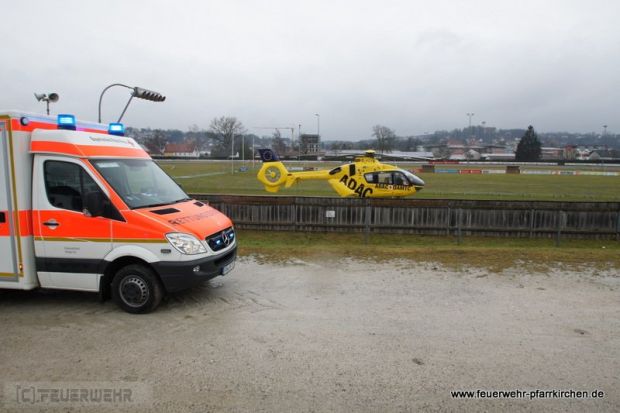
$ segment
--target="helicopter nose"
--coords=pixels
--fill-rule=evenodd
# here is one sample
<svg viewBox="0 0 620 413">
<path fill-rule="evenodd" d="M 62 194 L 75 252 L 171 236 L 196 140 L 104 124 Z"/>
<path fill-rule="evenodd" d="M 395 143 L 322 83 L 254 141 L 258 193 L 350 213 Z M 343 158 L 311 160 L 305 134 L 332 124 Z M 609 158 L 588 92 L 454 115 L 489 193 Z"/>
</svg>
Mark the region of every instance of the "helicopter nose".
<svg viewBox="0 0 620 413">
<path fill-rule="evenodd" d="M 420 178 L 414 175 L 413 178 L 413 184 L 416 188 L 416 190 L 421 190 L 425 186 L 425 182 Z"/>
</svg>

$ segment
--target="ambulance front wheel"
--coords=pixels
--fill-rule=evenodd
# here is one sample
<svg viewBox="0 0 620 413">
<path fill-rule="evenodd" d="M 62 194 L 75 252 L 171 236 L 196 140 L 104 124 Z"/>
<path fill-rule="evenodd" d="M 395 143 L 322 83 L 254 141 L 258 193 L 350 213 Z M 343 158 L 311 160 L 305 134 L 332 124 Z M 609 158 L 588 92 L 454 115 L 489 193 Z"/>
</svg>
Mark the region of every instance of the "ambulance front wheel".
<svg viewBox="0 0 620 413">
<path fill-rule="evenodd" d="M 158 306 L 162 299 L 163 295 L 163 289 L 159 280 L 152 270 L 142 265 L 130 265 L 120 269 L 116 274 L 112 283 L 112 296 L 115 302 L 124 310 L 130 313 L 147 313 L 152 311 Z"/>
</svg>

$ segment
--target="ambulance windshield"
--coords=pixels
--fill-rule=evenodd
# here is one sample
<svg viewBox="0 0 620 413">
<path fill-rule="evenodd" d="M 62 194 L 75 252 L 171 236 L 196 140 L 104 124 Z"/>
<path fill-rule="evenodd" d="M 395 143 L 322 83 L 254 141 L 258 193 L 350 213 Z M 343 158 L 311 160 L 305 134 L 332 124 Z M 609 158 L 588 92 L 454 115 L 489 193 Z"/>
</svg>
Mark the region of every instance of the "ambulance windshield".
<svg viewBox="0 0 620 413">
<path fill-rule="evenodd" d="M 91 160 L 91 162 L 108 183 L 131 209 L 168 205 L 190 199 L 187 195 L 156 163 L 149 159 L 103 159 L 101 160 Z"/>
</svg>

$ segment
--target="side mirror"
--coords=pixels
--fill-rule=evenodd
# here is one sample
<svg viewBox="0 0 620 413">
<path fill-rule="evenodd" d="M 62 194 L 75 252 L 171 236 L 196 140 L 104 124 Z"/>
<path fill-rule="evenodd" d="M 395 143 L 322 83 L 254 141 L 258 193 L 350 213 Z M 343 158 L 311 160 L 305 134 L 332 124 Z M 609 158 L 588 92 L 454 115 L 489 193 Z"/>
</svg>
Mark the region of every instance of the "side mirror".
<svg viewBox="0 0 620 413">
<path fill-rule="evenodd" d="M 105 201 L 103 193 L 99 191 L 95 191 L 91 192 L 88 192 L 85 197 L 85 202 L 84 215 L 94 217 L 102 216 L 104 212 L 105 207 L 104 203 Z"/>
</svg>

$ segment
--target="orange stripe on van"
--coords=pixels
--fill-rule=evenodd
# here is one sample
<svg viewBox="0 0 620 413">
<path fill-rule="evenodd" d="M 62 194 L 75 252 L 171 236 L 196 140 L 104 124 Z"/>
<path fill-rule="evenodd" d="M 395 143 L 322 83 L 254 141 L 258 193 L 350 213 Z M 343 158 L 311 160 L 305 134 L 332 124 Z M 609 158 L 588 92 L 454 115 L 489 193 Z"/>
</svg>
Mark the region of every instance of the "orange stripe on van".
<svg viewBox="0 0 620 413">
<path fill-rule="evenodd" d="M 33 236 L 32 225 L 32 211 L 28 210 L 23 210 L 19 212 L 20 236 Z M 0 211 L 0 213 L 3 213 L 5 218 L 3 223 L 0 223 L 0 236 L 10 236 L 9 211 Z"/>
<path fill-rule="evenodd" d="M 4 218 L 4 222 L 0 222 L 0 236 L 6 236 L 10 235 L 9 219 L 8 215 L 8 211 L 0 211 L 0 214 L 3 214 Z"/>
<path fill-rule="evenodd" d="M 23 210 L 19 212 L 20 232 L 21 236 L 33 236 L 32 221 L 32 210 Z"/>
<path fill-rule="evenodd" d="M 123 148 L 111 146 L 101 146 L 79 145 L 71 144 L 62 142 L 40 141 L 33 141 L 31 144 L 31 152 L 57 153 L 82 157 L 120 157 L 143 158 L 151 158 L 144 150 L 136 148 Z"/>
</svg>

